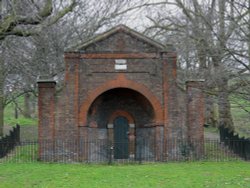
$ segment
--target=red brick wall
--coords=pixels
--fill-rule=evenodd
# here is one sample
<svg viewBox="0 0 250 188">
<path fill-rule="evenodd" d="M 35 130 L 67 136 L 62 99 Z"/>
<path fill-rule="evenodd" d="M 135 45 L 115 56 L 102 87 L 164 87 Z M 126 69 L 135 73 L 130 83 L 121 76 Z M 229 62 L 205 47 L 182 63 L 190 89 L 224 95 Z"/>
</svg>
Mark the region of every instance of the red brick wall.
<svg viewBox="0 0 250 188">
<path fill-rule="evenodd" d="M 81 52 L 73 52 L 65 53 L 65 66 L 66 64 L 65 83 L 63 88 L 54 99 L 55 89 L 53 83 L 39 83 L 39 140 L 44 140 L 49 139 L 57 141 L 59 140 L 77 142 L 81 140 L 107 138 L 107 125 L 115 111 L 127 111 L 133 119 L 139 136 L 146 139 L 150 137 L 154 144 L 148 150 L 155 156 L 157 160 L 165 160 L 173 156 L 175 140 L 182 140 L 188 138 L 202 140 L 203 138 L 203 97 L 200 88 L 196 87 L 195 82 L 189 83 L 187 90 L 187 99 L 184 91 L 179 89 L 176 82 L 176 54 L 172 52 L 162 52 L 157 48 L 153 46 L 135 38 L 128 34 L 115 34 L 96 44 L 90 45 Z M 115 59 L 126 59 L 127 70 L 115 70 Z M 90 157 L 86 154 L 72 148 L 69 146 L 66 152 L 80 156 L 84 161 Z M 42 157 L 44 151 L 39 151 Z M 188 110 L 188 116 L 185 115 Z"/>
<path fill-rule="evenodd" d="M 204 107 L 205 103 L 204 102 L 204 95 L 202 91 L 203 87 L 203 81 L 189 81 L 186 83 L 187 89 L 187 115 L 188 135 L 188 139 L 190 143 L 192 143 L 195 149 L 195 153 L 197 154 L 201 154 L 203 153 L 203 149 L 204 135 L 205 112 Z"/>
<path fill-rule="evenodd" d="M 39 155 L 40 159 L 45 159 L 45 155 L 49 155 L 49 154 L 53 153 L 53 145 L 49 144 L 45 146 L 45 145 L 42 143 L 47 142 L 51 143 L 54 139 L 55 135 L 55 89 L 56 83 L 53 81 L 39 81 L 38 84 L 38 94 L 39 92 L 38 101 L 39 109 L 38 113 L 39 123 L 38 131 L 39 131 L 38 135 L 39 143 Z"/>
<path fill-rule="evenodd" d="M 203 124 L 204 126 L 204 98 L 202 90 L 203 85 L 203 82 L 195 81 L 188 81 L 187 84 L 187 118 L 189 127 L 188 128 L 188 137 L 192 139 L 201 139 L 203 135 L 204 128 Z"/>
</svg>

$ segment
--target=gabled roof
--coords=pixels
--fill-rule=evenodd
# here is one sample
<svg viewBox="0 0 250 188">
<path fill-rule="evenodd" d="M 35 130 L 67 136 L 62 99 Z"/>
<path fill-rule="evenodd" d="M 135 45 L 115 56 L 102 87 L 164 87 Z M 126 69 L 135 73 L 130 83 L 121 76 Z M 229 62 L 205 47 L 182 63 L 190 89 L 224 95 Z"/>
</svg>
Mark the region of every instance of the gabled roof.
<svg viewBox="0 0 250 188">
<path fill-rule="evenodd" d="M 84 43 L 79 45 L 71 50 L 76 51 L 81 51 L 94 44 L 104 40 L 110 36 L 116 33 L 122 32 L 130 35 L 133 37 L 138 39 L 152 46 L 153 46 L 161 51 L 166 51 L 168 47 L 168 52 L 170 47 L 171 50 L 169 51 L 174 51 L 171 45 L 165 46 L 140 33 L 124 25 L 119 25 L 89 40 Z"/>
</svg>

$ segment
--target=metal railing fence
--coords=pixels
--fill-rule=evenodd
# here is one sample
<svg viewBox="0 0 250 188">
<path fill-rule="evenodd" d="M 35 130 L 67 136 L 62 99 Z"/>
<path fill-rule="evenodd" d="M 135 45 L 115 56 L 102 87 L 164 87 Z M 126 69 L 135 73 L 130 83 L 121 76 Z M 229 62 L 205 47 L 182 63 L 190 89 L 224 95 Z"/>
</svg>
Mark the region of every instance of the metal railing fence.
<svg viewBox="0 0 250 188">
<path fill-rule="evenodd" d="M 0 158 L 0 163 L 31 163 L 40 161 L 47 162 L 70 163 L 128 163 L 133 162 L 137 163 L 154 162 L 183 161 L 196 161 L 200 160 L 209 161 L 219 161 L 242 160 L 250 160 L 250 151 L 245 149 L 246 141 L 238 140 L 227 140 L 223 141 L 215 140 L 204 140 L 204 143 L 198 143 L 194 141 L 189 142 L 181 141 L 176 141 L 165 143 L 155 143 L 145 140 L 136 143 L 135 148 L 133 152 L 126 150 L 126 155 L 122 154 L 123 150 L 119 151 L 119 148 L 114 148 L 115 144 L 105 140 L 79 141 L 69 141 L 59 140 L 54 142 L 46 141 L 41 142 L 35 141 L 23 141 L 18 143 L 12 150 L 10 150 L 6 156 Z M 7 142 L 1 142 L 0 147 L 0 151 L 6 150 L 4 146 L 14 144 L 14 142 L 5 141 Z M 115 151 L 119 153 L 122 155 L 114 155 Z M 237 148 L 237 152 L 231 148 Z M 230 147 L 228 143 L 228 142 L 230 142 Z"/>
</svg>

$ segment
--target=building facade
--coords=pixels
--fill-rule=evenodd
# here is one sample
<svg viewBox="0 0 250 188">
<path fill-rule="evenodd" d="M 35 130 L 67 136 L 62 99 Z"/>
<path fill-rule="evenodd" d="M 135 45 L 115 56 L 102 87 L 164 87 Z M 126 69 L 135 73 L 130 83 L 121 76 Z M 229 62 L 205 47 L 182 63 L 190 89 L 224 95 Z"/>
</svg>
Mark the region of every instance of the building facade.
<svg viewBox="0 0 250 188">
<path fill-rule="evenodd" d="M 182 154 L 186 143 L 192 144 L 192 153 L 199 153 L 203 151 L 204 100 L 202 90 L 202 81 L 192 81 L 186 82 L 186 88 L 179 87 L 177 81 L 176 50 L 170 45 L 165 46 L 123 25 L 120 25 L 79 46 L 71 51 L 65 52 L 65 64 L 66 70 L 64 88 L 60 91 L 56 91 L 56 82 L 49 80 L 38 80 L 39 96 L 39 158 L 46 161 L 50 160 L 59 161 L 66 156 L 71 161 L 100 161 L 111 157 L 115 159 L 134 159 L 146 157 L 160 161 L 173 159 Z"/>
</svg>

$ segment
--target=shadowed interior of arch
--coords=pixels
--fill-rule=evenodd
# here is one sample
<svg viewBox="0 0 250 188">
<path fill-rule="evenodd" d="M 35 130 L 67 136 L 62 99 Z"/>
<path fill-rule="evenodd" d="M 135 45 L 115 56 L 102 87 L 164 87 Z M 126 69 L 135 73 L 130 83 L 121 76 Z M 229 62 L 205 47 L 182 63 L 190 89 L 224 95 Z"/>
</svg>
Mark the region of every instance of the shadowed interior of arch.
<svg viewBox="0 0 250 188">
<path fill-rule="evenodd" d="M 133 117 L 137 127 L 143 127 L 144 125 L 154 121 L 155 113 L 151 104 L 147 99 L 147 98 L 138 92 L 131 89 L 123 88 L 116 88 L 107 91 L 98 96 L 91 105 L 88 111 L 87 122 L 88 125 L 92 125 L 94 124 L 99 128 L 106 128 L 107 125 L 112 114 L 116 111 L 124 111 L 129 113 Z"/>
</svg>

